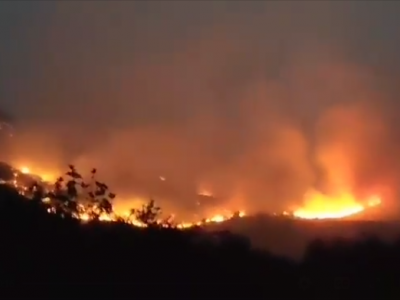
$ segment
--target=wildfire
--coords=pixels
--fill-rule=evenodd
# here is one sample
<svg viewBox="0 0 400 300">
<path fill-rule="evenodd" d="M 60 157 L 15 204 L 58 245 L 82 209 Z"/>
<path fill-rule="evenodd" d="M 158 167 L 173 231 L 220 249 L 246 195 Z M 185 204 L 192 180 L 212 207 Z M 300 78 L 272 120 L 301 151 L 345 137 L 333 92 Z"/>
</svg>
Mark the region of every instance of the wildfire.
<svg viewBox="0 0 400 300">
<path fill-rule="evenodd" d="M 30 173 L 30 169 L 27 167 L 23 167 L 20 169 L 21 173 L 25 174 L 29 174 Z"/>
<path fill-rule="evenodd" d="M 375 195 L 361 201 L 355 197 L 352 193 L 348 192 L 339 193 L 333 196 L 324 194 L 316 190 L 312 190 L 304 196 L 304 206 L 291 211 L 284 211 L 281 215 L 304 219 L 335 219 L 348 217 L 359 213 L 370 207 L 374 207 L 381 204 L 381 200 L 379 196 Z M 211 223 L 219 223 L 224 222 L 233 218 L 241 218 L 246 215 L 244 211 L 238 211 L 234 213 L 230 211 L 220 212 L 224 210 L 220 210 L 212 215 L 199 221 L 183 222 L 175 223 L 177 227 L 183 229 L 195 226 L 200 226 Z M 142 227 L 147 226 L 136 219 L 128 212 L 121 213 L 115 212 L 111 214 L 103 214 L 99 216 L 99 220 L 107 222 L 112 221 L 122 220 L 135 226 Z M 82 206 L 80 210 L 76 217 L 85 222 L 91 219 L 90 215 Z M 17 180 L 18 176 L 16 172 L 14 180 L 9 182 L 14 186 L 24 195 L 28 188 L 24 186 L 19 186 Z M 206 189 L 200 189 L 198 192 L 199 195 L 209 196 L 213 195 L 211 191 Z M 30 168 L 24 166 L 19 169 L 20 173 L 29 174 L 33 173 Z M 43 202 L 51 203 L 49 199 L 43 199 Z M 41 178 L 46 182 L 46 177 L 41 176 Z M 164 177 L 160 176 L 160 180 L 165 181 Z M 53 210 L 49 208 L 50 214 Z M 136 198 L 131 200 L 139 201 Z M 160 219 L 159 224 L 163 223 Z M 173 217 L 169 220 L 173 221 Z"/>
<path fill-rule="evenodd" d="M 19 168 L 19 171 L 23 174 L 27 175 L 32 174 L 39 176 L 43 181 L 54 181 L 56 178 L 57 177 L 53 174 L 55 173 L 44 172 L 40 169 L 30 169 L 32 168 L 25 166 L 23 166 Z"/>
<path fill-rule="evenodd" d="M 336 196 L 331 196 L 323 194 L 317 191 L 311 191 L 305 195 L 305 205 L 293 212 L 293 216 L 304 219 L 332 219 L 348 217 L 361 212 L 367 208 L 376 206 L 381 203 L 380 197 L 375 195 L 370 197 L 365 201 L 360 202 L 353 194 L 347 192 L 341 193 Z"/>
<path fill-rule="evenodd" d="M 232 213 L 223 215 L 219 214 L 213 216 L 197 222 L 182 222 L 176 224 L 177 228 L 184 229 L 190 228 L 196 226 L 201 226 L 206 224 L 215 223 L 220 223 L 226 221 L 235 217 L 241 218 L 245 216 L 245 212 L 241 211 L 237 213 Z M 135 218 L 131 218 L 128 212 L 121 214 L 115 213 L 110 215 L 104 214 L 100 215 L 99 219 L 100 221 L 109 222 L 118 221 L 116 220 L 122 219 L 126 222 L 134 226 L 141 227 L 145 227 L 147 226 Z M 78 218 L 84 222 L 88 221 L 91 219 L 88 213 L 83 212 L 78 215 Z M 162 225 L 162 219 L 157 222 Z M 51 212 L 51 209 L 48 211 Z"/>
<path fill-rule="evenodd" d="M 193 223 L 191 222 L 187 222 L 179 223 L 177 227 L 180 228 L 189 228 L 195 226 L 200 226 L 205 224 L 214 223 L 221 223 L 236 217 L 241 218 L 247 215 L 245 213 L 244 211 L 240 211 L 236 213 L 228 213 L 223 215 L 221 214 L 217 214 L 205 219 L 202 221 Z"/>
<path fill-rule="evenodd" d="M 240 218 L 245 216 L 245 211 L 239 211 L 235 213 L 227 211 L 223 213 L 219 213 L 206 218 L 200 221 L 190 222 L 182 222 L 176 223 L 176 226 L 181 229 L 184 229 L 196 226 L 200 226 L 211 223 L 220 223 L 226 221 L 235 217 Z M 109 222 L 121 220 L 134 226 L 141 227 L 146 227 L 146 225 L 138 220 L 129 212 L 119 212 L 115 211 L 111 214 L 102 214 L 98 217 L 100 221 Z M 10 184 L 16 188 L 21 194 L 26 196 L 26 194 L 28 187 L 20 184 L 18 180 L 18 172 L 16 172 L 12 181 L 2 183 Z M 91 221 L 91 216 L 84 206 L 80 205 L 79 207 L 79 211 L 75 216 L 83 222 Z M 19 168 L 19 172 L 23 174 L 33 174 L 30 168 L 23 166 Z M 141 204 L 145 203 L 145 199 L 133 198 L 132 201 L 137 204 Z M 45 203 L 51 204 L 51 198 L 45 198 L 41 200 Z M 43 180 L 46 181 L 47 177 L 42 174 L 38 176 Z M 49 213 L 53 213 L 56 211 L 51 207 L 47 209 Z M 156 222 L 162 225 L 164 223 L 163 220 L 159 220 Z M 160 176 L 159 180 L 166 181 L 165 177 Z M 170 221 L 174 221 L 171 218 Z"/>
</svg>

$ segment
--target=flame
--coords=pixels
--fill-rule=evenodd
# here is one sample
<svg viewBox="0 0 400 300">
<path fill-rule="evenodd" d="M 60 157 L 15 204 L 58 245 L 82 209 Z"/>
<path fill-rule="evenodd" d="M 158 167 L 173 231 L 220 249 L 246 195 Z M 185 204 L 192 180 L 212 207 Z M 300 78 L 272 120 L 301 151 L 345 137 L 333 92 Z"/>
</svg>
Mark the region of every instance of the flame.
<svg viewBox="0 0 400 300">
<path fill-rule="evenodd" d="M 359 213 L 370 207 L 373 207 L 381 204 L 381 198 L 375 194 L 362 202 L 349 192 L 343 192 L 332 195 L 324 194 L 316 190 L 311 190 L 304 196 L 304 205 L 290 212 L 286 210 L 281 215 L 304 219 L 335 219 L 348 217 Z M 200 226 L 211 223 L 221 223 L 236 217 L 241 218 L 247 216 L 243 210 L 234 213 L 224 210 L 214 210 L 214 212 L 207 217 L 199 221 L 182 222 L 176 223 L 177 227 L 183 229 L 195 226 Z M 134 226 L 145 227 L 146 225 L 133 217 L 130 213 L 125 211 L 121 213 L 115 212 L 112 214 L 103 214 L 99 216 L 99 220 L 106 222 L 121 220 L 122 219 Z M 84 222 L 91 219 L 90 215 L 83 207 L 77 217 Z M 24 194 L 28 187 L 18 186 L 17 177 L 15 173 L 15 179 L 9 183 L 18 188 L 21 194 Z M 209 196 L 214 196 L 210 190 L 203 187 L 198 190 L 198 195 Z M 145 199 L 135 197 L 131 199 L 130 203 L 135 203 L 138 207 L 146 202 Z M 29 167 L 24 166 L 19 169 L 22 174 L 35 174 L 37 170 L 32 171 Z M 44 181 L 55 178 L 51 173 L 38 174 Z M 46 198 L 42 201 L 50 204 L 50 199 Z M 164 181 L 166 177 L 160 176 L 159 179 Z M 51 208 L 48 212 L 52 212 Z M 161 220 L 157 221 L 161 224 Z"/>
<path fill-rule="evenodd" d="M 219 223 L 224 222 L 231 219 L 235 217 L 241 218 L 246 215 L 244 211 L 240 211 L 236 213 L 222 214 L 217 214 L 205 219 L 201 221 L 193 222 L 181 222 L 176 224 L 176 227 L 182 229 L 187 229 L 196 226 L 200 226 L 212 223 Z M 108 222 L 117 221 L 118 219 L 122 219 L 126 222 L 134 226 L 139 227 L 146 227 L 146 225 L 138 220 L 131 217 L 129 212 L 125 212 L 121 214 L 115 213 L 110 215 L 104 214 L 100 215 L 99 218 L 100 221 Z M 83 213 L 79 213 L 77 217 L 82 221 L 85 222 L 89 221 L 91 219 L 89 214 L 85 212 L 81 212 Z M 162 225 L 162 219 L 156 222 Z"/>
<path fill-rule="evenodd" d="M 27 167 L 25 166 L 20 168 L 21 173 L 26 174 L 30 174 L 30 169 Z"/>
<path fill-rule="evenodd" d="M 246 216 L 246 214 L 244 211 L 240 211 L 236 213 L 233 213 L 217 214 L 210 216 L 212 217 L 207 218 L 202 221 L 196 222 L 184 222 L 177 224 L 177 227 L 182 229 L 186 228 L 190 228 L 195 226 L 199 226 L 212 223 L 221 223 L 227 221 L 236 217 L 238 218 L 242 218 Z"/>
<path fill-rule="evenodd" d="M 305 195 L 304 206 L 292 212 L 294 217 L 305 219 L 328 219 L 345 218 L 360 213 L 369 207 L 373 207 L 382 203 L 380 197 L 375 195 L 368 198 L 367 201 L 360 202 L 352 193 L 346 192 L 340 193 L 335 196 L 326 195 L 317 191 L 313 190 Z"/>
<path fill-rule="evenodd" d="M 49 172 L 48 170 L 44 171 L 42 169 L 36 168 L 32 168 L 25 165 L 21 167 L 20 166 L 19 171 L 23 174 L 33 174 L 39 176 L 42 180 L 47 182 L 51 181 L 55 181 L 56 177 L 57 178 L 54 174 L 54 172 Z"/>
</svg>

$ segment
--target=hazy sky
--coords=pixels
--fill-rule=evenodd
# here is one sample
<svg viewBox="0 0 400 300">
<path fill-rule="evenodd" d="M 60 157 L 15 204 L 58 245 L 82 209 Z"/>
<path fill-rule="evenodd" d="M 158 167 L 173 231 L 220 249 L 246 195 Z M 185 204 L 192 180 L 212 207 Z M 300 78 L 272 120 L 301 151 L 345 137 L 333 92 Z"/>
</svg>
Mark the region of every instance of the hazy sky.
<svg viewBox="0 0 400 300">
<path fill-rule="evenodd" d="M 348 185 L 354 188 L 388 185 L 394 190 L 400 176 L 396 154 L 398 149 L 397 114 L 398 109 L 397 88 L 400 46 L 400 3 L 393 1 L 203 1 L 76 1 L 66 2 L 2 1 L 0 7 L 0 106 L 12 113 L 18 121 L 19 134 L 12 155 L 18 160 L 40 160 L 43 164 L 60 166 L 70 160 L 84 167 L 95 165 L 124 193 L 150 194 L 184 204 L 189 210 L 193 205 L 195 191 L 203 186 L 227 201 L 260 209 L 279 209 L 297 201 L 310 186 L 320 185 L 329 190 Z M 164 176 L 168 179 L 161 186 L 157 176 Z"/>
</svg>

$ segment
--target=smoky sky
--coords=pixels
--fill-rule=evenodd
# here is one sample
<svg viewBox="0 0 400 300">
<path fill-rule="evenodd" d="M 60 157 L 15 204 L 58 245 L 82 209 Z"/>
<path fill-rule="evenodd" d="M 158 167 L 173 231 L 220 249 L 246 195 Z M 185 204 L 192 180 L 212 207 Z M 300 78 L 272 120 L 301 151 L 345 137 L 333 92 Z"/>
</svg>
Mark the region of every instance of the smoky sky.
<svg viewBox="0 0 400 300">
<path fill-rule="evenodd" d="M 211 191 L 217 198 L 201 205 L 229 205 L 255 211 L 280 210 L 299 202 L 310 187 L 330 192 L 340 189 L 351 189 L 361 193 L 384 187 L 395 196 L 400 178 L 398 158 L 398 90 L 400 41 L 398 37 L 400 5 L 394 1 L 284 1 L 161 1 L 13 2 L 0 2 L 0 106 L 14 116 L 17 132 L 8 154 L 12 161 L 27 161 L 58 170 L 68 163 L 74 163 L 82 171 L 94 166 L 121 196 L 120 203 L 126 204 L 128 197 L 154 197 L 170 210 L 193 211 L 198 209 L 196 195 L 201 189 Z M 392 196 L 391 205 L 397 203 Z"/>
</svg>

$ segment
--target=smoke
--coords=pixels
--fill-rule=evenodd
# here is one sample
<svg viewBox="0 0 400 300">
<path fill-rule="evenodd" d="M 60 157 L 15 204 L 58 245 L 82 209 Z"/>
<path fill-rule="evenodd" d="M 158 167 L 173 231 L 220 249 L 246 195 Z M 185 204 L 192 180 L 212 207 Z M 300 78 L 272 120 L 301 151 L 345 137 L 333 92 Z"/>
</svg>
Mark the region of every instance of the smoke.
<svg viewBox="0 0 400 300">
<path fill-rule="evenodd" d="M 226 207 L 251 211 L 281 211 L 300 203 L 308 190 L 315 188 L 331 193 L 343 188 L 362 193 L 384 188 L 395 192 L 399 172 L 395 153 L 397 148 L 395 122 L 391 117 L 393 93 L 382 85 L 384 78 L 373 65 L 353 56 L 346 27 L 352 20 L 351 9 L 344 5 L 318 4 L 314 2 L 297 14 L 299 8 L 295 3 L 269 6 L 253 3 L 244 12 L 240 5 L 215 5 L 213 13 L 204 3 L 184 8 L 176 4 L 163 13 L 155 6 L 119 4 L 110 12 L 103 3 L 94 9 L 96 18 L 90 19 L 87 5 L 75 6 L 77 17 L 71 18 L 72 5 L 63 4 L 52 24 L 32 51 L 41 50 L 34 56 L 37 75 L 21 94 L 34 100 L 18 107 L 20 118 L 19 133 L 14 139 L 11 160 L 35 162 L 54 170 L 62 170 L 62 166 L 71 162 L 84 171 L 96 166 L 102 178 L 120 195 L 119 206 L 128 207 L 134 199 L 153 197 L 167 210 L 187 214 L 198 213 L 203 210 Z M 209 190 L 214 197 L 199 198 L 198 192 Z M 339 13 L 344 13 L 345 20 L 335 21 Z M 122 22 L 114 25 L 113 15 Z M 133 22 L 130 13 L 137 17 Z"/>
</svg>

